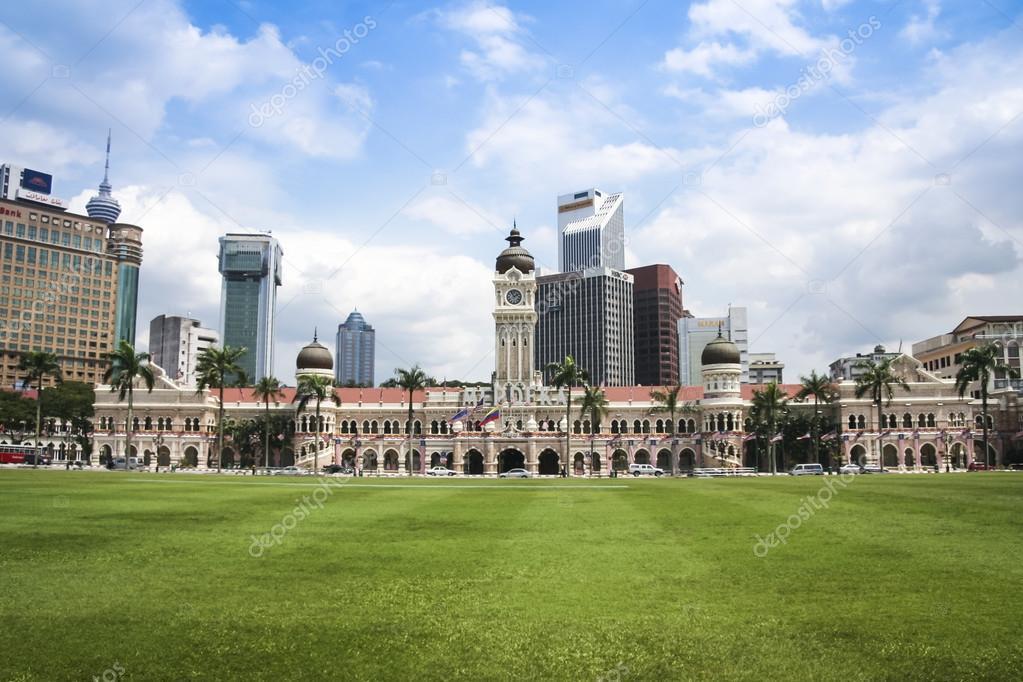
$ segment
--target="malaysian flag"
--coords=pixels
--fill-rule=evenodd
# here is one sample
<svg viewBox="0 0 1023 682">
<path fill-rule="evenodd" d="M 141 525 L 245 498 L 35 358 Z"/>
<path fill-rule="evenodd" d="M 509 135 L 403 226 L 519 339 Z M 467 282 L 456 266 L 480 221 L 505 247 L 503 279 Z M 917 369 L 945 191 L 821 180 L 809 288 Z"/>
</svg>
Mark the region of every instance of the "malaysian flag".
<svg viewBox="0 0 1023 682">
<path fill-rule="evenodd" d="M 742 438 L 742 442 L 747 442 L 755 439 L 758 437 L 756 433 L 750 433 L 746 435 Z"/>
<path fill-rule="evenodd" d="M 779 442 L 783 440 L 783 435 L 779 433 L 770 439 L 770 443 L 775 443 Z"/>
<path fill-rule="evenodd" d="M 803 441 L 808 440 L 811 438 L 811 434 L 809 432 L 805 434 L 804 435 L 797 438 L 797 441 Z"/>
<path fill-rule="evenodd" d="M 839 437 L 836 432 L 830 432 L 821 436 L 821 442 L 827 442 L 835 440 Z"/>
</svg>

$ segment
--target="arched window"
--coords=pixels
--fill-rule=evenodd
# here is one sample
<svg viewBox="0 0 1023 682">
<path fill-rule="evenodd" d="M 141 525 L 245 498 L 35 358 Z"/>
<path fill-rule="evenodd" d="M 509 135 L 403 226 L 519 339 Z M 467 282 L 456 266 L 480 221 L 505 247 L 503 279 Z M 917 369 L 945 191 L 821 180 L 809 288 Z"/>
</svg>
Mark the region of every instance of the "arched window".
<svg viewBox="0 0 1023 682">
<path fill-rule="evenodd" d="M 582 433 L 581 423 L 579 420 L 575 420 L 573 424 L 573 433 L 578 434 Z"/>
<path fill-rule="evenodd" d="M 516 429 L 520 431 L 524 430 L 523 429 L 523 424 L 522 420 L 517 420 L 516 423 Z"/>
<path fill-rule="evenodd" d="M 161 416 L 157 421 L 157 430 L 160 431 L 164 430 L 164 420 Z"/>
<path fill-rule="evenodd" d="M 727 431 L 733 431 L 735 426 L 734 420 L 734 416 L 730 413 L 727 414 L 726 423 Z"/>
<path fill-rule="evenodd" d="M 897 419 L 895 414 L 889 414 L 888 417 L 888 428 L 897 428 Z"/>
<path fill-rule="evenodd" d="M 166 430 L 173 430 L 173 419 L 171 418 L 167 418 L 165 422 L 165 426 Z"/>
<path fill-rule="evenodd" d="M 935 428 L 936 424 L 935 415 L 932 413 L 928 413 L 926 420 L 926 426 L 929 428 Z"/>
<path fill-rule="evenodd" d="M 694 433 L 697 431 L 696 425 L 696 421 L 691 419 L 688 422 L 687 432 Z"/>
<path fill-rule="evenodd" d="M 138 431 L 140 426 L 140 421 L 138 417 L 134 417 L 136 418 L 133 418 L 132 426 L 132 430 L 134 431 Z"/>
<path fill-rule="evenodd" d="M 857 428 L 861 430 L 866 428 L 866 420 L 864 415 L 859 415 L 857 419 Z"/>
<path fill-rule="evenodd" d="M 922 413 L 918 415 L 917 426 L 920 428 L 926 427 L 926 415 Z"/>
<path fill-rule="evenodd" d="M 387 435 L 391 434 L 391 426 L 389 421 L 385 420 L 383 424 L 383 432 L 386 436 Z"/>
<path fill-rule="evenodd" d="M 348 434 L 349 432 L 348 425 L 348 421 L 344 419 L 341 423 L 340 428 L 340 432 L 343 434 Z"/>
<path fill-rule="evenodd" d="M 377 434 L 379 431 L 379 426 L 377 421 L 375 420 L 374 420 L 370 422 L 370 427 L 369 431 L 373 434 Z"/>
<path fill-rule="evenodd" d="M 646 434 L 650 434 L 650 424 L 649 420 L 644 420 L 642 424 L 642 432 Z"/>
<path fill-rule="evenodd" d="M 716 421 L 716 430 L 719 432 L 723 432 L 725 429 L 725 420 L 723 414 L 718 414 Z"/>
<path fill-rule="evenodd" d="M 903 428 L 912 428 L 913 422 L 912 415 L 906 412 L 903 417 Z"/>
<path fill-rule="evenodd" d="M 642 425 L 640 421 L 639 420 L 635 420 L 633 424 L 633 433 L 641 433 L 642 431 Z"/>
<path fill-rule="evenodd" d="M 612 434 L 618 434 L 619 432 L 619 424 L 617 420 L 612 420 L 610 426 L 610 430 Z"/>
<path fill-rule="evenodd" d="M 147 432 L 152 430 L 153 422 L 151 417 L 147 416 L 144 421 L 144 428 Z"/>
<path fill-rule="evenodd" d="M 856 416 L 854 415 L 849 415 L 848 422 L 848 426 L 850 430 L 855 429 L 856 427 Z"/>
</svg>

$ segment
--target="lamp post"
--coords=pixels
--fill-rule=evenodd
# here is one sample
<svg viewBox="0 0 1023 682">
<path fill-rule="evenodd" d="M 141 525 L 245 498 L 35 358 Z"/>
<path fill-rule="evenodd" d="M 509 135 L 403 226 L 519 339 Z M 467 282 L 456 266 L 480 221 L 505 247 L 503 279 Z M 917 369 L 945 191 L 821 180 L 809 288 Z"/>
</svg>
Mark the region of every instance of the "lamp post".
<svg viewBox="0 0 1023 682">
<path fill-rule="evenodd" d="M 153 443 L 156 451 L 156 468 L 155 470 L 158 474 L 160 463 L 160 449 L 163 444 L 165 439 L 162 433 L 158 433 L 153 439 Z"/>
</svg>

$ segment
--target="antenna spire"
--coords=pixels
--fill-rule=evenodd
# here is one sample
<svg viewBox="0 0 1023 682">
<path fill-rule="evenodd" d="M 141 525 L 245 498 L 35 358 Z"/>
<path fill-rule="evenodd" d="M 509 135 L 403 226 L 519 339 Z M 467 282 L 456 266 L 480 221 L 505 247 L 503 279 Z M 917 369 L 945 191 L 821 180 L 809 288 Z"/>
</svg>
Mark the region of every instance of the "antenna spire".
<svg viewBox="0 0 1023 682">
<path fill-rule="evenodd" d="M 106 155 L 105 168 L 104 183 L 109 184 L 109 168 L 111 145 L 111 129 L 108 129 L 108 138 L 106 148 Z"/>
</svg>

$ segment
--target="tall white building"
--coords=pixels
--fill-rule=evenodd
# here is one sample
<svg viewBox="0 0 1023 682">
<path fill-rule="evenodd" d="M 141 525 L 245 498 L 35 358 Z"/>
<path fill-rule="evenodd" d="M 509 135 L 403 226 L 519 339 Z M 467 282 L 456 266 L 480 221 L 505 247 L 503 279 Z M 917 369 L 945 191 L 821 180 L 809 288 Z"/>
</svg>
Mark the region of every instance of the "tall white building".
<svg viewBox="0 0 1023 682">
<path fill-rule="evenodd" d="M 680 363 L 680 381 L 686 385 L 701 385 L 701 357 L 704 349 L 709 343 L 717 338 L 719 328 L 725 338 L 735 344 L 740 353 L 741 379 L 742 383 L 749 383 L 748 320 L 746 307 L 729 307 L 727 317 L 701 318 L 690 317 L 679 319 Z"/>
<path fill-rule="evenodd" d="M 216 330 L 203 328 L 200 321 L 186 317 L 159 315 L 150 322 L 149 349 L 152 362 L 165 370 L 167 376 L 184 385 L 194 387 L 196 383 L 196 367 L 199 353 L 206 348 L 218 345 L 220 336 Z"/>
<path fill-rule="evenodd" d="M 624 198 L 621 193 L 607 194 L 595 188 L 558 196 L 558 224 L 559 232 L 558 251 L 560 271 L 564 273 L 581 271 L 593 268 L 610 268 L 624 271 Z"/>
</svg>

